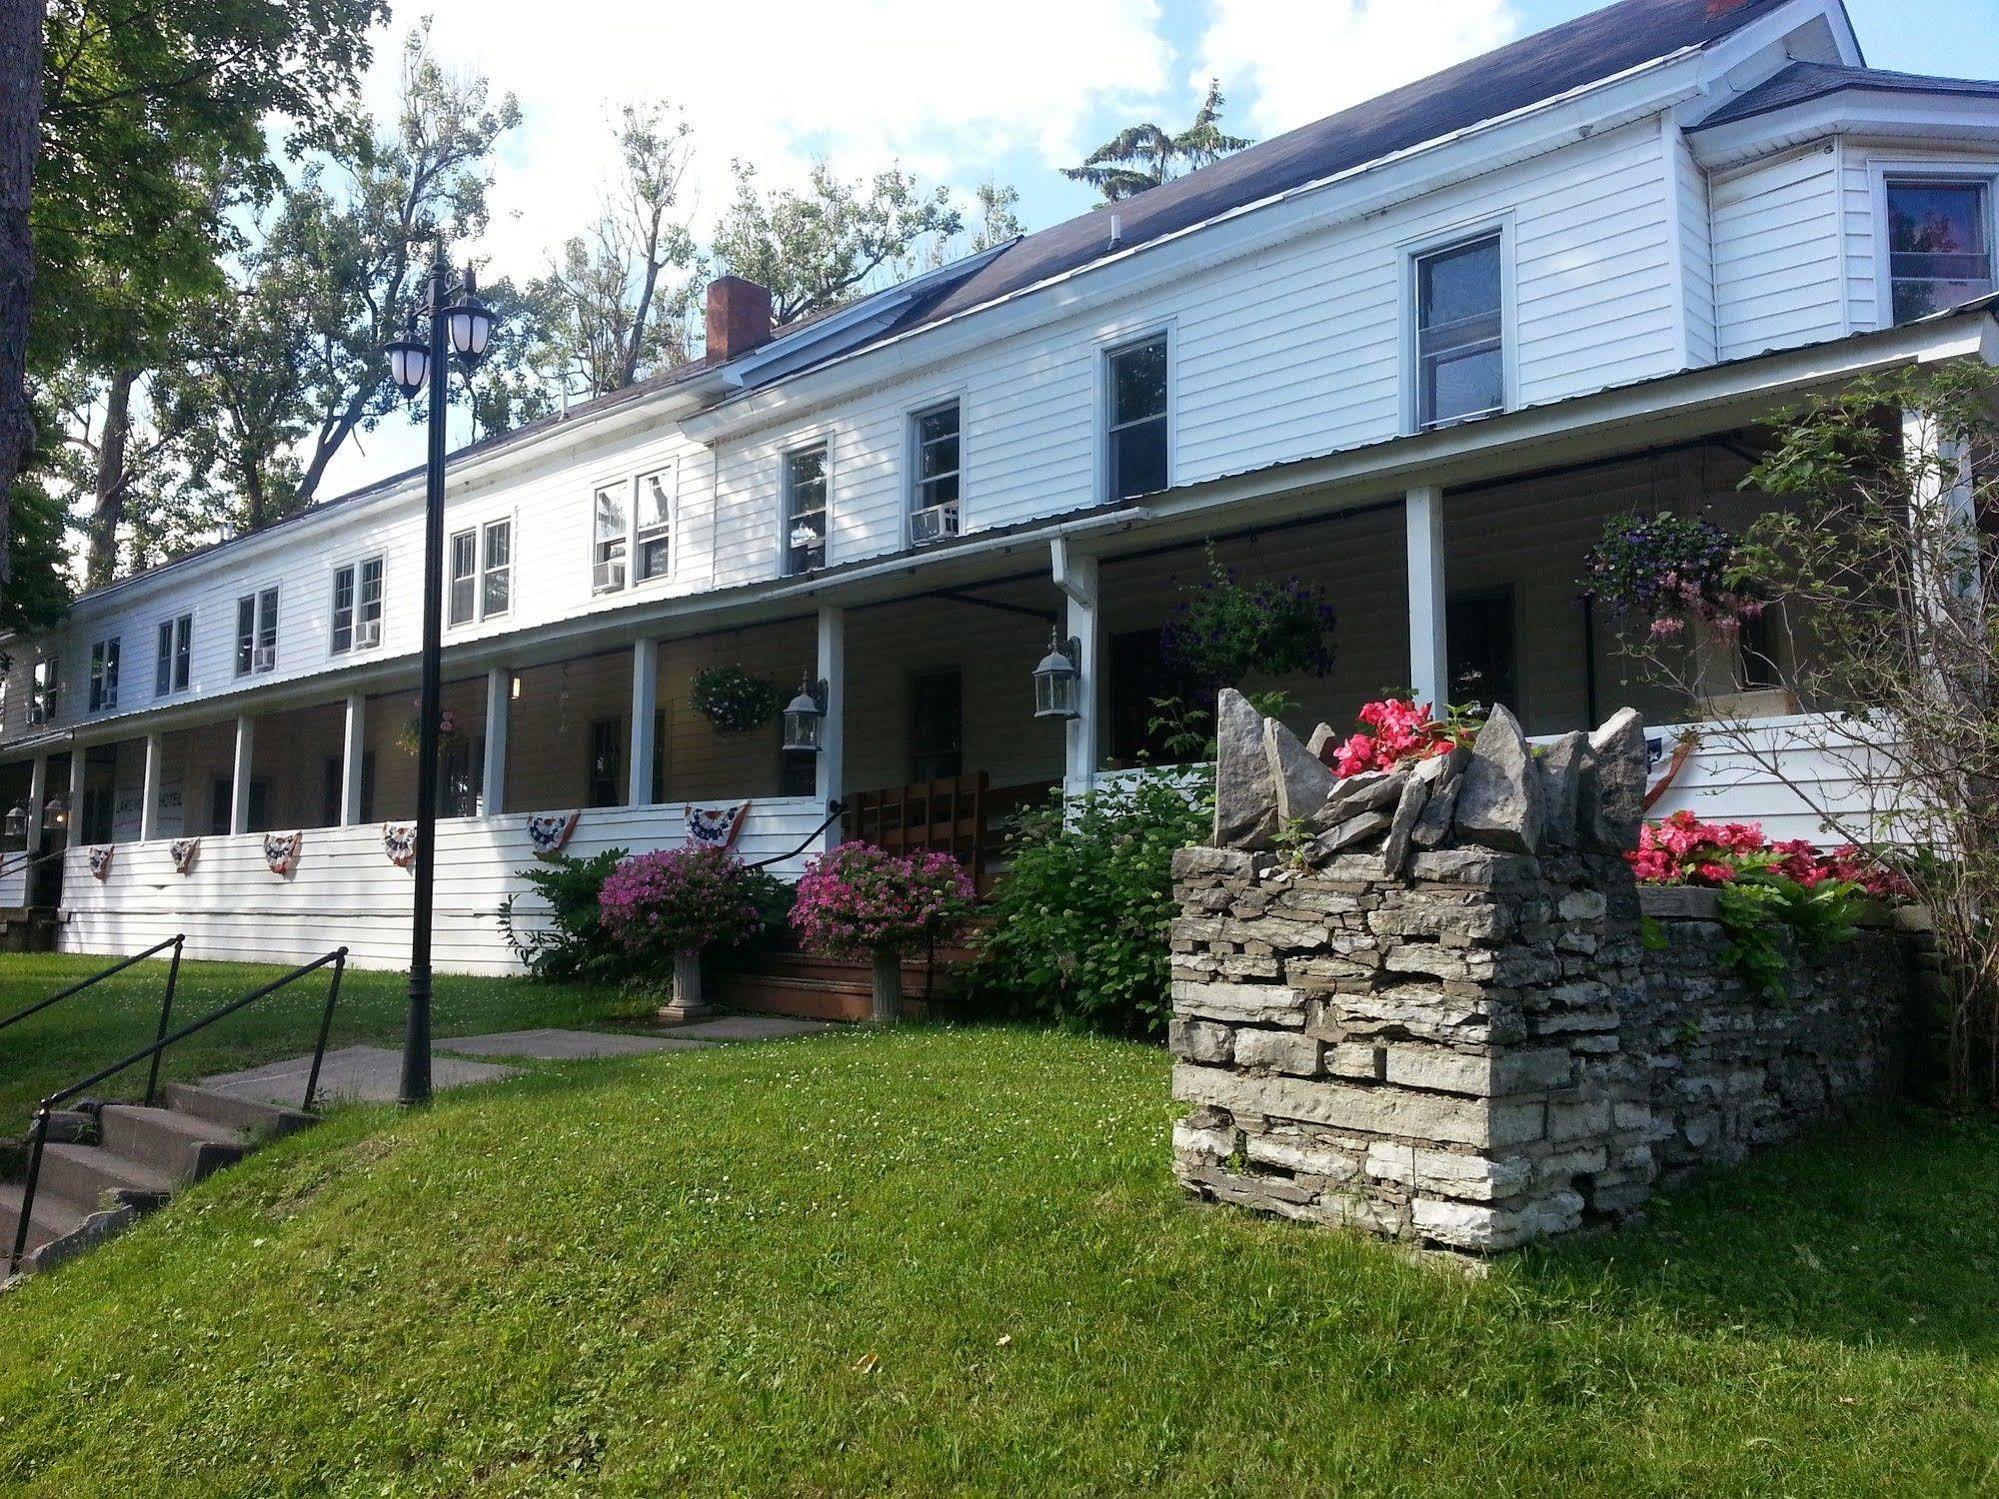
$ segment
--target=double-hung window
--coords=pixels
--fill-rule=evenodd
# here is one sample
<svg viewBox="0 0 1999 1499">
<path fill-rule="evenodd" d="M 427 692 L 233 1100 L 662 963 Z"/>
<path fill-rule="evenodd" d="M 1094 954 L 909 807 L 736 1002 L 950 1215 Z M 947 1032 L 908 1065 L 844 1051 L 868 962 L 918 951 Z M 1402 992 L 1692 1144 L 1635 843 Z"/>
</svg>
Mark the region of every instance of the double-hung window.
<svg viewBox="0 0 1999 1499">
<path fill-rule="evenodd" d="M 955 401 L 917 413 L 912 419 L 913 471 L 911 501 L 911 541 L 923 545 L 959 534 L 961 482 L 960 405 Z"/>
<path fill-rule="evenodd" d="M 30 725 L 46 725 L 55 722 L 59 708 L 60 688 L 59 659 L 55 653 L 49 653 L 38 658 L 32 669 L 27 715 Z"/>
<path fill-rule="evenodd" d="M 512 556 L 510 519 L 498 519 L 451 535 L 448 545 L 448 622 L 455 626 L 509 612 L 511 602 Z"/>
<path fill-rule="evenodd" d="M 162 697 L 187 690 L 190 686 L 192 614 L 184 614 L 161 622 L 158 628 L 156 653 L 155 694 Z"/>
<path fill-rule="evenodd" d="M 669 467 L 639 475 L 636 486 L 635 537 L 633 554 L 635 559 L 635 582 L 669 576 L 671 567 L 671 539 L 675 470 Z"/>
<path fill-rule="evenodd" d="M 121 655 L 121 639 L 116 637 L 92 644 L 88 696 L 89 712 L 94 713 L 115 710 L 117 706 Z"/>
<path fill-rule="evenodd" d="M 1897 325 L 1994 290 L 1991 189 L 1984 180 L 1890 178 L 1885 183 L 1893 318 Z"/>
<path fill-rule="evenodd" d="M 1168 341 L 1164 334 L 1110 352 L 1107 357 L 1108 417 L 1107 439 L 1109 499 L 1122 499 L 1162 490 L 1168 485 Z"/>
<path fill-rule="evenodd" d="M 448 622 L 453 626 L 468 623 L 476 617 L 478 585 L 478 538 L 475 530 L 466 530 L 453 534 L 448 544 Z"/>
<path fill-rule="evenodd" d="M 382 637 L 383 587 L 384 559 L 378 557 L 336 568 L 333 581 L 331 653 L 337 654 L 380 646 Z"/>
<path fill-rule="evenodd" d="M 272 587 L 239 598 L 237 612 L 237 640 L 235 673 L 239 676 L 274 671 L 277 658 L 278 588 Z"/>
<path fill-rule="evenodd" d="M 1417 412 L 1419 424 L 1426 428 L 1500 412 L 1505 402 L 1501 236 L 1496 232 L 1418 256 L 1414 264 L 1415 283 Z"/>
<path fill-rule="evenodd" d="M 613 591 L 625 587 L 628 538 L 627 483 L 621 481 L 600 487 L 595 492 L 594 505 L 593 560 L 592 587 L 595 592 Z"/>
<path fill-rule="evenodd" d="M 799 575 L 825 565 L 828 512 L 828 452 L 824 443 L 786 453 L 783 460 L 784 536 L 785 574 Z"/>
</svg>

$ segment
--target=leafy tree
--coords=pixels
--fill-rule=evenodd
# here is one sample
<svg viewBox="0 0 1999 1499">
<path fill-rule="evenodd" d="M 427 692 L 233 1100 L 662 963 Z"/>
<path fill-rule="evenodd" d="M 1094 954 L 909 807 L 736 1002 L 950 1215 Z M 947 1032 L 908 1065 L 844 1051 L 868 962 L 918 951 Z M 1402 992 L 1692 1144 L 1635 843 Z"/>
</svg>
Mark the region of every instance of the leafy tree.
<svg viewBox="0 0 1999 1499">
<path fill-rule="evenodd" d="M 31 205 L 41 109 L 42 0 L 0 0 L 0 611 L 7 611 L 15 598 L 9 582 L 14 573 L 16 542 L 11 521 L 11 498 L 18 472 L 34 438 L 34 422 L 26 385 L 26 364 L 34 270 Z"/>
<path fill-rule="evenodd" d="M 978 206 L 979 222 L 971 237 L 970 250 L 977 253 L 992 249 L 1022 235 L 1025 230 L 1015 211 L 1020 199 L 1019 190 L 989 177 L 975 189 L 975 199 Z"/>
<path fill-rule="evenodd" d="M 839 304 L 875 277 L 893 277 L 916 266 L 926 240 L 957 234 L 963 217 L 950 203 L 947 188 L 922 189 L 914 176 L 895 166 L 866 181 L 850 184 L 837 179 L 824 159 L 814 163 L 806 190 L 759 190 L 754 165 L 732 162 L 738 193 L 715 236 L 714 253 L 728 270 L 771 288 L 774 320 L 781 324 Z"/>
<path fill-rule="evenodd" d="M 1152 123 L 1139 123 L 1125 128 L 1090 154 L 1079 167 L 1063 169 L 1063 176 L 1095 186 L 1104 204 L 1120 202 L 1251 145 L 1253 140 L 1225 133 L 1219 123 L 1225 103 L 1218 80 L 1211 80 L 1205 99 L 1191 126 L 1175 135 Z"/>
</svg>

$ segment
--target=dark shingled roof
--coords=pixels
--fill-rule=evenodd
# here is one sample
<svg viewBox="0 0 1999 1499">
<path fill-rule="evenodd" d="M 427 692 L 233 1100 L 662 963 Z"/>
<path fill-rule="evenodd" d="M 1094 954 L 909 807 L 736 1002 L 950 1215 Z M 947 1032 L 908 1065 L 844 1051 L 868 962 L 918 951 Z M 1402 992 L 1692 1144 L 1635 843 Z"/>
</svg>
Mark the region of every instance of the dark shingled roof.
<svg viewBox="0 0 1999 1499">
<path fill-rule="evenodd" d="M 1796 61 L 1700 121 L 1693 129 L 1704 129 L 1765 113 L 1848 89 L 1999 98 L 1999 82 L 1946 78 L 1882 70 Z"/>
</svg>

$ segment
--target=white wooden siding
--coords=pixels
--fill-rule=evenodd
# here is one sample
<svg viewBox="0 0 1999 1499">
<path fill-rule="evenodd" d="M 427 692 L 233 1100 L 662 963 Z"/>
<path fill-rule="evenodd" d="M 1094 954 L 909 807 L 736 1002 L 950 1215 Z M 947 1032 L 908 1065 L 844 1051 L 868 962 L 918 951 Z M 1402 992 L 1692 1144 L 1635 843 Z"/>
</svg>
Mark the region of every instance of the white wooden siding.
<svg viewBox="0 0 1999 1499">
<path fill-rule="evenodd" d="M 1725 360 L 1837 337 L 1845 332 L 1846 309 L 1840 238 L 1838 180 L 1833 147 L 1816 146 L 1713 179 L 1710 184 L 1718 353 Z"/>
<path fill-rule="evenodd" d="M 1686 327 L 1687 362 L 1694 367 L 1714 362 L 1717 352 L 1713 240 L 1707 176 L 1694 158 L 1684 134 L 1676 129 L 1669 132 L 1667 143 L 1671 190 L 1675 197 L 1675 225 L 1678 237 L 1681 298 Z"/>
</svg>

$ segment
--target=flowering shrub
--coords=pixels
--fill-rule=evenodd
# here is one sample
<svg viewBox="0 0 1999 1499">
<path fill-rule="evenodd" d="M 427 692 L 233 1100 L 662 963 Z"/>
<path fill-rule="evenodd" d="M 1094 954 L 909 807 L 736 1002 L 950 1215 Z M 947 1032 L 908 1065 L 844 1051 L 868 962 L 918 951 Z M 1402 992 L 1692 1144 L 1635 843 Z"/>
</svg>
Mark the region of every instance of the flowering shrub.
<svg viewBox="0 0 1999 1499">
<path fill-rule="evenodd" d="M 725 733 L 746 732 L 768 723 L 780 708 L 779 689 L 768 679 L 754 675 L 739 664 L 703 668 L 695 672 L 690 685 L 690 703 L 717 731 Z"/>
<path fill-rule="evenodd" d="M 910 951 L 927 938 L 947 935 L 963 921 L 974 894 L 971 882 L 955 859 L 941 851 L 896 855 L 867 844 L 850 841 L 812 860 L 798 886 L 790 920 L 806 947 L 837 956 L 859 957 Z"/>
<path fill-rule="evenodd" d="M 1856 845 L 1847 844 L 1826 853 L 1804 839 L 1769 841 L 1759 822 L 1710 824 L 1683 810 L 1641 828 L 1639 848 L 1626 855 L 1640 884 L 1689 884 L 1715 888 L 1735 883 L 1745 875 L 1770 874 L 1809 889 L 1832 882 L 1850 885 L 1879 901 L 1905 899 L 1911 891 L 1906 877 Z"/>
<path fill-rule="evenodd" d="M 1275 677 L 1296 674 L 1327 675 L 1335 660 L 1331 637 L 1337 618 L 1321 587 L 1296 578 L 1245 585 L 1220 563 L 1211 544 L 1207 550 L 1208 577 L 1187 589 L 1161 633 L 1162 651 L 1168 663 L 1208 687 L 1235 686 L 1253 672 Z"/>
<path fill-rule="evenodd" d="M 1366 703 L 1357 716 L 1366 729 L 1353 734 L 1336 749 L 1334 769 L 1342 779 L 1367 771 L 1387 770 L 1404 761 L 1427 759 L 1457 746 L 1469 744 L 1480 724 L 1466 709 L 1450 709 L 1443 720 L 1434 718 L 1429 704 L 1418 705 L 1407 699 L 1389 698 Z"/>
<path fill-rule="evenodd" d="M 599 898 L 599 916 L 604 931 L 631 953 L 666 958 L 711 947 L 738 947 L 763 931 L 766 886 L 775 882 L 767 873 L 750 870 L 728 852 L 713 847 L 691 846 L 647 852 L 625 859 L 604 879 Z"/>
<path fill-rule="evenodd" d="M 421 752 L 421 718 L 420 699 L 413 699 L 412 712 L 399 728 L 396 740 L 398 747 L 413 758 Z M 453 743 L 459 737 L 454 711 L 447 707 L 441 707 L 439 718 L 439 747 Z"/>
<path fill-rule="evenodd" d="M 1727 636 L 1761 614 L 1764 605 L 1747 591 L 1748 567 L 1735 538 L 1709 519 L 1670 514 L 1646 515 L 1633 514 L 1612 518 L 1589 556 L 1582 587 L 1617 615 L 1646 619 L 1652 640 L 1667 640 L 1682 634 L 1691 618 L 1703 620 Z"/>
</svg>

